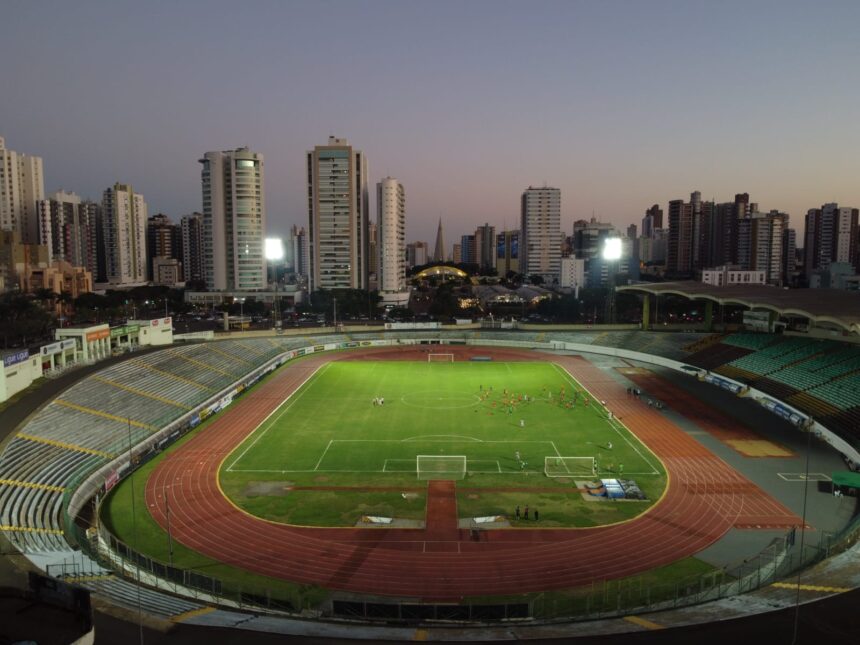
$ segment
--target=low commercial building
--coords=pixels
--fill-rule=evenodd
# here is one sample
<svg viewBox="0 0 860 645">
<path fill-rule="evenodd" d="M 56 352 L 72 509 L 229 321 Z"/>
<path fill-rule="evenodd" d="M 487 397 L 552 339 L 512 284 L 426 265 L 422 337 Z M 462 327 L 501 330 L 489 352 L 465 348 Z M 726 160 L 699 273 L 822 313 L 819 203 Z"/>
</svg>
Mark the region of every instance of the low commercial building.
<svg viewBox="0 0 860 645">
<path fill-rule="evenodd" d="M 766 284 L 767 280 L 767 273 L 763 270 L 740 270 L 739 268 L 729 265 L 725 265 L 711 269 L 703 269 L 701 277 L 701 283 L 717 286 L 749 285 L 756 284 Z"/>
<path fill-rule="evenodd" d="M 30 386 L 35 379 L 42 377 L 42 369 L 38 354 L 30 355 L 29 349 L 23 349 L 2 353 L 2 370 L 0 370 L 0 402 L 4 401 Z"/>
</svg>

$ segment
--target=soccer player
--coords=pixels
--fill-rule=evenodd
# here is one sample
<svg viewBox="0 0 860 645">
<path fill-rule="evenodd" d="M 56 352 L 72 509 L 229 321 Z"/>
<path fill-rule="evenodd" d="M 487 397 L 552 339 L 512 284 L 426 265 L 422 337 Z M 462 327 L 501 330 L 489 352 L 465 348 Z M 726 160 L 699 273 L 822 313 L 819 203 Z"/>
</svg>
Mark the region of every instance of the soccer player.
<svg viewBox="0 0 860 645">
<path fill-rule="evenodd" d="M 524 428 L 525 424 L 525 423 L 524 419 L 520 419 L 520 420 L 519 424 L 521 428 Z"/>
</svg>

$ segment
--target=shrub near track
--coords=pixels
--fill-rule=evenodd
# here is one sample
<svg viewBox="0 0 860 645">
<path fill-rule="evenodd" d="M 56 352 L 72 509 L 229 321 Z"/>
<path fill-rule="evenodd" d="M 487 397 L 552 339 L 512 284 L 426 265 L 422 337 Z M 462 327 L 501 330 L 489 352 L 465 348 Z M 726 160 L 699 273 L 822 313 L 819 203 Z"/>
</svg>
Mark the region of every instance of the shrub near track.
<svg viewBox="0 0 860 645">
<path fill-rule="evenodd" d="M 416 474 L 416 455 L 466 455 L 468 476 L 457 483 L 459 516 L 512 515 L 515 505 L 539 507 L 542 526 L 594 526 L 625 520 L 640 514 L 659 498 L 666 485 L 665 472 L 656 457 L 615 420 L 608 420 L 605 409 L 565 372 L 552 363 L 490 363 L 472 362 L 442 363 L 348 361 L 327 363 L 246 439 L 222 464 L 220 480 L 224 493 L 250 514 L 285 523 L 324 526 L 351 526 L 365 514 L 413 520 L 424 519 L 425 485 Z M 602 477 L 634 478 L 651 501 L 643 502 L 586 501 L 576 490 L 575 482 L 594 477 L 549 478 L 544 475 L 544 457 L 556 455 L 596 457 Z M 384 405 L 374 404 L 374 399 L 384 399 Z M 513 525 L 535 527 L 521 522 Z"/>
</svg>

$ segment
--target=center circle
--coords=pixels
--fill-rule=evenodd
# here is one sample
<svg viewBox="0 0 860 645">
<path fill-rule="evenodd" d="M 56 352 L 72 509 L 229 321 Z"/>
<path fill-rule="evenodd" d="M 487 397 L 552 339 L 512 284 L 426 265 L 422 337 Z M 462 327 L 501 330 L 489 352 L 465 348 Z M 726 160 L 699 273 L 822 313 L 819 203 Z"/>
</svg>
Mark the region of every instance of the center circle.
<svg viewBox="0 0 860 645">
<path fill-rule="evenodd" d="M 471 407 L 480 404 L 480 397 L 473 394 L 459 393 L 440 390 L 429 390 L 407 394 L 400 398 L 404 404 L 414 407 L 428 409 L 454 409 Z"/>
</svg>

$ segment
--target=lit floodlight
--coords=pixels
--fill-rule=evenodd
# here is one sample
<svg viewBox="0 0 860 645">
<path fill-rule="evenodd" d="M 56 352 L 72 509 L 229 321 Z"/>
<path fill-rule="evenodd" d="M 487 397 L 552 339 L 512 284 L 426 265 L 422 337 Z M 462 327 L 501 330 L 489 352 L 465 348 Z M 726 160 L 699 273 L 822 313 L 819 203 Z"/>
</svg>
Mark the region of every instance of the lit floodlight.
<svg viewBox="0 0 860 645">
<path fill-rule="evenodd" d="M 284 248 L 281 238 L 265 238 L 265 257 L 267 260 L 276 261 L 283 259 L 284 255 Z"/>
<path fill-rule="evenodd" d="M 602 253 L 603 260 L 619 260 L 622 255 L 622 238 L 614 237 L 612 238 L 605 238 Z"/>
</svg>

